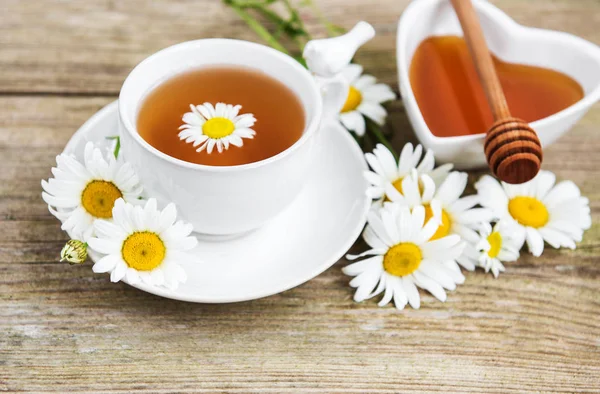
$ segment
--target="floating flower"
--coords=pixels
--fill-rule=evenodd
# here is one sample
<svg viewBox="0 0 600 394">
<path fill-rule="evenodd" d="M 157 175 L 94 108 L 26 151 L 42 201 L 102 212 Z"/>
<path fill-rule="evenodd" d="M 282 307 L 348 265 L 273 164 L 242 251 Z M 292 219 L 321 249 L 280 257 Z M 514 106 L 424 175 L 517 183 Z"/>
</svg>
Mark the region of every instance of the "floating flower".
<svg viewBox="0 0 600 394">
<path fill-rule="evenodd" d="M 413 207 L 419 205 L 424 205 L 426 214 L 425 219 L 428 220 L 433 217 L 437 218 L 440 224 L 432 239 L 433 240 L 441 238 L 451 234 L 457 234 L 465 241 L 473 243 L 480 239 L 476 231 L 484 223 L 489 222 L 493 217 L 491 210 L 484 208 L 474 208 L 479 202 L 479 197 L 476 195 L 461 197 L 467 185 L 468 179 L 467 173 L 454 171 L 449 174 L 437 189 L 435 183 L 429 175 L 423 174 L 418 179 L 415 175 L 403 177 L 401 185 L 397 186 L 387 183 L 385 187 L 385 193 L 391 201 Z M 462 255 L 455 261 L 469 271 L 475 270 L 475 264 L 468 256 Z M 398 191 L 402 189 L 402 194 Z"/>
<path fill-rule="evenodd" d="M 176 220 L 177 211 L 174 204 L 169 204 L 161 211 L 157 209 L 156 199 L 149 199 L 143 208 L 139 205 L 135 206 L 120 199 L 115 202 L 113 210 L 113 221 L 97 220 L 95 224 L 96 237 L 90 238 L 88 242 L 92 249 L 105 255 L 93 265 L 93 271 L 97 273 L 111 272 L 111 282 L 117 282 L 126 277 L 128 282 L 133 285 L 141 281 L 149 285 L 165 286 L 173 290 L 177 288 L 180 282 L 185 282 L 187 275 L 178 262 L 193 261 L 193 256 L 187 252 L 196 246 L 198 240 L 190 235 L 193 230 L 192 225 Z"/>
<path fill-rule="evenodd" d="M 581 196 L 579 188 L 572 181 L 564 181 L 555 185 L 555 175 L 548 171 L 541 171 L 538 175 L 529 182 L 519 185 L 501 184 L 490 176 L 484 176 L 475 185 L 480 197 L 480 204 L 491 209 L 496 217 L 501 220 L 506 220 L 518 229 L 522 244 L 525 239 L 530 252 L 535 256 L 540 256 L 544 248 L 544 240 L 554 248 L 567 247 L 575 250 L 576 242 L 582 241 L 583 231 L 591 227 L 591 219 L 588 199 Z"/>
<path fill-rule="evenodd" d="M 383 144 L 378 144 L 372 153 L 366 153 L 365 157 L 372 170 L 365 172 L 365 176 L 370 185 L 367 191 L 368 196 L 379 201 L 389 200 L 385 192 L 386 188 L 390 185 L 394 187 L 399 193 L 402 193 L 402 183 L 405 177 L 412 174 L 415 169 L 417 177 L 424 174 L 431 178 L 436 186 L 441 184 L 454 166 L 451 164 L 445 164 L 434 169 L 435 164 L 433 152 L 428 150 L 423 158 L 422 153 L 423 149 L 421 145 L 417 145 L 414 149 L 412 143 L 408 143 L 403 147 L 397 164 L 392 153 Z"/>
<path fill-rule="evenodd" d="M 120 197 L 129 202 L 137 200 L 143 190 L 138 178 L 130 164 L 117 161 L 112 153 L 104 155 L 92 142 L 88 142 L 85 147 L 84 154 L 84 164 L 79 163 L 72 155 L 62 154 L 56 157 L 57 167 L 51 169 L 54 176 L 47 181 L 42 180 L 42 197 L 49 206 L 50 212 L 62 222 L 62 229 L 69 232 L 73 238 L 85 241 L 93 234 L 93 222 L 97 219 L 111 219 L 114 202 Z"/>
<path fill-rule="evenodd" d="M 61 262 L 66 261 L 70 264 L 80 264 L 84 263 L 87 258 L 87 244 L 81 241 L 74 239 L 70 239 L 65 245 L 61 251 Z"/>
<path fill-rule="evenodd" d="M 491 271 L 496 279 L 500 272 L 504 272 L 505 268 L 502 262 L 509 262 L 516 261 L 519 257 L 519 250 L 522 244 L 522 240 L 515 239 L 515 230 L 513 225 L 505 221 L 500 221 L 493 227 L 488 223 L 483 224 L 479 232 L 480 238 L 475 247 L 477 255 L 478 266 L 484 269 L 486 273 Z"/>
<path fill-rule="evenodd" d="M 412 209 L 395 203 L 390 203 L 377 211 L 373 210 L 369 213 L 367 226 L 362 236 L 371 249 L 357 256 L 347 255 L 350 260 L 366 256 L 370 257 L 346 266 L 343 270 L 345 274 L 356 277 L 349 284 L 357 289 L 354 299 L 357 303 L 386 291 L 378 305 L 384 306 L 393 299 L 397 309 L 403 309 L 408 302 L 415 309 L 420 308 L 420 299 L 417 287 L 425 289 L 442 302 L 446 300 L 446 290 L 454 290 L 457 284 L 464 283 L 464 277 L 461 272 L 446 266 L 443 262 L 449 259 L 455 259 L 460 255 L 464 246 L 458 235 L 451 235 L 435 240 L 431 240 L 438 227 L 438 223 L 434 220 L 425 221 L 425 207 L 417 206 Z"/>
<path fill-rule="evenodd" d="M 341 75 L 350 85 L 348 96 L 339 116 L 340 121 L 346 128 L 355 132 L 359 136 L 365 135 L 366 124 L 363 115 L 369 118 L 379 125 L 383 125 L 387 116 L 387 112 L 381 104 L 387 101 L 395 100 L 396 94 L 386 84 L 377 84 L 375 77 L 368 75 L 361 75 L 363 71 L 362 65 L 354 64 L 349 64 L 342 70 Z"/>
<path fill-rule="evenodd" d="M 239 147 L 243 146 L 243 142 L 242 138 L 252 139 L 256 133 L 251 127 L 255 125 L 256 120 L 252 114 L 238 114 L 242 107 L 239 105 L 234 106 L 229 104 L 219 103 L 214 106 L 210 103 L 205 103 L 197 106 L 190 105 L 191 112 L 185 113 L 182 119 L 185 124 L 180 127 L 179 138 L 187 143 L 193 143 L 194 148 L 198 146 L 197 153 L 206 150 L 210 154 L 216 145 L 218 153 L 229 148 L 230 144 Z"/>
</svg>

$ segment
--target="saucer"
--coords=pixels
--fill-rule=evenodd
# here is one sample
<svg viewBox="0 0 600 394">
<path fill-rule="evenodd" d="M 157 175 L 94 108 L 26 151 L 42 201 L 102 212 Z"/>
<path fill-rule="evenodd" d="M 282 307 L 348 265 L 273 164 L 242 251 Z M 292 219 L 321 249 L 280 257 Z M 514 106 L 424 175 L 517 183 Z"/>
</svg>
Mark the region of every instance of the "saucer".
<svg viewBox="0 0 600 394">
<path fill-rule="evenodd" d="M 198 236 L 199 244 L 192 252 L 198 258 L 196 263 L 181 263 L 189 278 L 175 290 L 140 283 L 133 286 L 143 291 L 168 298 L 192 302 L 219 303 L 246 301 L 279 293 L 299 285 L 315 277 L 330 267 L 341 258 L 359 236 L 365 224 L 370 202 L 365 193 L 367 184 L 362 175 L 367 168 L 362 151 L 349 133 L 332 129 L 319 132 L 310 180 L 290 206 L 268 224 L 247 234 L 234 239 L 214 240 L 209 237 Z M 73 136 L 66 146 L 64 152 L 74 154 L 81 160 L 86 142 L 104 143 L 107 136 L 118 135 L 118 108 L 116 100 L 102 109 L 88 120 Z M 90 257 L 95 262 L 99 256 L 91 250 Z"/>
</svg>

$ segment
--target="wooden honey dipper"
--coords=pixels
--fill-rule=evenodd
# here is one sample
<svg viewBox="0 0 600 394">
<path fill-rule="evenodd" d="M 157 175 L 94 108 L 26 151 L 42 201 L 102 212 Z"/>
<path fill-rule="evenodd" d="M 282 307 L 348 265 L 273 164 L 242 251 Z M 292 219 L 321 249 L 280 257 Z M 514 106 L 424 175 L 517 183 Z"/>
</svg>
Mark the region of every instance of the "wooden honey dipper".
<svg viewBox="0 0 600 394">
<path fill-rule="evenodd" d="M 471 0 L 451 0 L 453 6 L 460 22 L 470 52 L 483 88 L 495 122 L 486 135 L 484 146 L 487 161 L 492 173 L 502 181 L 512 184 L 520 184 L 531 180 L 539 172 L 543 155 L 540 141 L 535 131 L 523 120 L 512 117 L 499 80 L 476 13 L 472 4 Z"/>
</svg>

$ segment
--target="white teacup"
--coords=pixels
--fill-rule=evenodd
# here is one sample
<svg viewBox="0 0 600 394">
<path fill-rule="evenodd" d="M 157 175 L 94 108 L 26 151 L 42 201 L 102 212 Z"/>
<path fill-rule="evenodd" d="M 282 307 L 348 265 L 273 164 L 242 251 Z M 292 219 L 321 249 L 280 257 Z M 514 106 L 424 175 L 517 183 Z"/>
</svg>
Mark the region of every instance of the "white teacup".
<svg viewBox="0 0 600 394">
<path fill-rule="evenodd" d="M 156 198 L 162 203 L 175 202 L 183 219 L 192 223 L 196 232 L 213 235 L 232 235 L 246 232 L 259 227 L 278 214 L 292 202 L 307 181 L 317 133 L 322 119 L 327 116 L 332 116 L 343 106 L 349 87 L 338 79 L 328 82 L 326 86 L 319 86 L 309 71 L 304 68 L 294 59 L 269 47 L 244 41 L 225 39 L 204 39 L 182 43 L 162 50 L 147 58 L 134 68 L 123 84 L 119 98 L 120 133 L 124 158 L 134 166 L 148 195 Z M 146 142 L 137 131 L 136 124 L 140 106 L 147 94 L 159 84 L 179 73 L 208 65 L 238 65 L 257 69 L 280 81 L 294 92 L 299 99 L 305 111 L 305 129 L 300 139 L 283 152 L 261 161 L 243 165 L 221 167 L 196 164 L 180 160 L 163 153 Z M 321 93 L 322 87 L 327 89 L 323 99 Z"/>
</svg>

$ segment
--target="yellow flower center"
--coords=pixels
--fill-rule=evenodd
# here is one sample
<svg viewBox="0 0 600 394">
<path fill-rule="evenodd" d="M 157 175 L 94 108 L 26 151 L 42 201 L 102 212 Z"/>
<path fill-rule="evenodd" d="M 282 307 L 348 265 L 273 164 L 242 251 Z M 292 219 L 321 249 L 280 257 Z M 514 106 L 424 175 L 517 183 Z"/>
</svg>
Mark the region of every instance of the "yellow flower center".
<svg viewBox="0 0 600 394">
<path fill-rule="evenodd" d="M 343 107 L 341 112 L 349 112 L 354 110 L 361 104 L 362 100 L 362 95 L 360 91 L 353 86 L 350 86 L 348 95 L 345 103 Z"/>
<path fill-rule="evenodd" d="M 543 227 L 549 221 L 549 214 L 547 209 L 542 202 L 535 198 L 524 196 L 520 196 L 514 198 L 509 201 L 508 208 L 509 212 L 514 219 L 522 225 L 535 228 Z"/>
<path fill-rule="evenodd" d="M 207 135 L 210 139 L 219 139 L 228 136 L 234 132 L 235 128 L 234 123 L 230 120 L 226 118 L 220 117 L 216 117 L 208 120 L 202 125 L 203 134 Z"/>
<path fill-rule="evenodd" d="M 166 249 L 163 242 L 156 233 L 145 231 L 140 232 L 135 232 L 129 236 L 124 242 L 121 251 L 123 259 L 129 267 L 133 268 L 139 271 L 150 271 L 157 267 L 161 264 L 165 257 Z"/>
<path fill-rule="evenodd" d="M 402 177 L 400 177 L 392 183 L 392 184 L 397 191 L 401 194 L 403 194 L 402 183 L 402 182 L 404 178 Z"/>
<path fill-rule="evenodd" d="M 429 240 L 434 240 L 445 237 L 449 234 L 451 225 L 451 221 L 449 216 L 446 211 L 442 209 L 441 222 L 442 222 L 435 233 Z M 425 208 L 425 224 L 434 216 L 433 211 L 429 204 L 428 204 L 424 206 Z"/>
<path fill-rule="evenodd" d="M 396 276 L 402 277 L 410 274 L 417 270 L 422 260 L 422 254 L 420 248 L 416 245 L 412 243 L 401 243 L 394 246 L 388 250 L 384 257 L 383 264 L 385 270 L 389 273 Z"/>
<path fill-rule="evenodd" d="M 502 237 L 499 232 L 492 232 L 487 238 L 488 243 L 490 244 L 490 248 L 488 252 L 488 256 L 492 258 L 493 258 L 497 257 L 501 249 L 502 245 Z"/>
<path fill-rule="evenodd" d="M 85 210 L 91 215 L 97 218 L 101 218 L 105 219 L 112 218 L 112 211 L 114 203 L 117 199 L 122 197 L 122 194 L 118 187 L 112 182 L 100 180 L 94 180 L 87 184 L 81 195 L 81 203 Z"/>
</svg>

